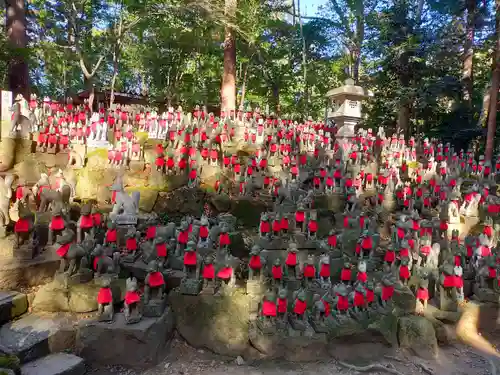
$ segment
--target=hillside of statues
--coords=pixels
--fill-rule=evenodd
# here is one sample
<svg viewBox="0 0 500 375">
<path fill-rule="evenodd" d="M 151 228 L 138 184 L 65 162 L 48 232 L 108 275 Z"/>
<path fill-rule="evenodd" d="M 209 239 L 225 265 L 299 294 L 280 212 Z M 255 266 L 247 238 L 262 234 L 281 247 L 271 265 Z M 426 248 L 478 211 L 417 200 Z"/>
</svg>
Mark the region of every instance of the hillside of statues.
<svg viewBox="0 0 500 375">
<path fill-rule="evenodd" d="M 171 108 L 165 112 L 119 107 L 92 112 L 88 106 L 17 97 L 12 108 L 12 119 L 1 142 L 3 176 L 0 181 L 0 233 L 4 256 L 0 264 L 1 304 L 0 352 L 16 355 L 26 366 L 70 350 L 77 366 L 86 361 L 135 367 L 147 366 L 160 362 L 175 329 L 191 345 L 225 355 L 307 361 L 329 356 L 330 349 L 347 338 L 405 348 L 424 358 L 436 358 L 439 344 L 447 344 L 447 328 L 456 323 L 468 301 L 498 305 L 500 293 L 500 255 L 497 249 L 499 232 L 496 176 L 500 171 L 500 158 L 489 162 L 476 149 L 458 150 L 435 139 L 406 138 L 397 134 L 386 135 L 384 130 L 360 129 L 348 136 L 342 130 L 310 119 L 301 123 L 263 114 L 258 108 L 222 113 L 219 118 L 197 106 L 192 112 Z M 16 151 L 7 156 L 5 149 L 14 145 Z"/>
</svg>

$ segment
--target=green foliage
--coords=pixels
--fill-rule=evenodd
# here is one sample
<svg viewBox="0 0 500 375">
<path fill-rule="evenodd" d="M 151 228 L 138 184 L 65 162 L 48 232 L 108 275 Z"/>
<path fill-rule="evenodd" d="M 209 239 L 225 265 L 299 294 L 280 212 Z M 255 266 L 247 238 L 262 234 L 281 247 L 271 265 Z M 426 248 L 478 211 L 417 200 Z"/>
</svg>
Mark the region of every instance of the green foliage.
<svg viewBox="0 0 500 375">
<path fill-rule="evenodd" d="M 142 93 L 155 103 L 163 103 L 190 108 L 197 104 L 207 105 L 210 110 L 218 110 L 223 63 L 223 42 L 226 29 L 231 28 L 237 35 L 237 105 L 257 107 L 301 119 L 307 114 L 320 119 L 324 116 L 327 90 L 340 85 L 349 75 L 375 94 L 367 104 L 367 117 L 363 124 L 376 129 L 380 125 L 394 130 L 403 113 L 412 132 L 440 136 L 464 143 L 481 133 L 480 118 L 485 90 L 490 82 L 492 49 L 494 45 L 494 0 L 434 0 L 328 0 L 317 17 L 304 18 L 300 28 L 298 10 L 290 6 L 290 1 L 270 0 L 238 0 L 236 16 L 226 16 L 224 0 L 115 0 L 97 1 L 75 0 L 33 0 L 28 3 L 29 52 L 28 57 L 33 88 L 41 95 L 62 98 L 94 85 L 101 89 Z M 464 85 L 462 78 L 464 63 L 463 52 L 466 39 L 467 15 L 472 8 L 475 34 L 473 68 L 473 90 L 471 104 L 463 99 Z M 0 39 L 0 79 L 5 86 L 9 59 L 12 55 L 4 34 Z"/>
</svg>

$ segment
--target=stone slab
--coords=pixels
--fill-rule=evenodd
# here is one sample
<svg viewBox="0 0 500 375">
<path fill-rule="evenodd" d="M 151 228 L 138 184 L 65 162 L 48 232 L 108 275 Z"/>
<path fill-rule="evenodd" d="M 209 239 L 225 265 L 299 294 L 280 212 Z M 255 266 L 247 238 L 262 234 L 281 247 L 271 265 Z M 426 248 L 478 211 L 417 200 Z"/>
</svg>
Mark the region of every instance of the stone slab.
<svg viewBox="0 0 500 375">
<path fill-rule="evenodd" d="M 12 292 L 8 291 L 9 292 L 0 292 L 0 324 L 7 322 L 18 316 L 24 314 L 27 310 L 28 306 L 28 302 L 26 294 L 20 293 L 13 291 Z"/>
<path fill-rule="evenodd" d="M 56 315 L 51 317 L 32 314 L 24 317 L 16 321 L 3 325 L 0 329 L 0 350 L 8 354 L 15 355 L 20 359 L 21 363 L 25 363 L 35 360 L 51 353 L 58 352 L 72 348 L 74 344 L 75 334 L 72 325 L 72 319 L 63 315 Z"/>
<path fill-rule="evenodd" d="M 82 375 L 86 372 L 84 361 L 82 358 L 68 353 L 55 353 L 28 363 L 21 367 L 21 375 Z"/>
<path fill-rule="evenodd" d="M 136 368 L 154 365 L 158 363 L 164 350 L 172 335 L 174 327 L 174 317 L 171 309 L 167 308 L 161 317 L 153 318 L 143 318 L 139 323 L 127 325 L 123 313 L 116 314 L 112 323 L 92 321 L 83 321 L 79 323 L 77 338 L 77 353 L 87 361 L 108 365 L 119 365 Z"/>
<path fill-rule="evenodd" d="M 45 251 L 34 259 L 28 260 L 23 260 L 12 258 L 2 258 L 0 261 L 0 290 L 15 290 L 21 287 L 29 287 L 44 284 L 52 280 L 54 274 L 59 266 L 59 257 L 54 253 L 47 251 Z"/>
</svg>

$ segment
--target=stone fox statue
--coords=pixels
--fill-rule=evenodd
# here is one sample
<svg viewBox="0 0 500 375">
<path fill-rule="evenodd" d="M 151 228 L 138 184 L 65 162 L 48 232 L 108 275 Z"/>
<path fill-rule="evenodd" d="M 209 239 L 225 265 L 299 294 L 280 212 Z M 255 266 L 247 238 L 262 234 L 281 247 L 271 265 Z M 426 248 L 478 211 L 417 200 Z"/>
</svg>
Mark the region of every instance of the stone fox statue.
<svg viewBox="0 0 500 375">
<path fill-rule="evenodd" d="M 10 221 L 9 211 L 10 201 L 12 197 L 12 190 L 11 186 L 14 179 L 12 175 L 8 175 L 4 178 L 0 177 L 0 227 L 8 225 Z"/>
</svg>

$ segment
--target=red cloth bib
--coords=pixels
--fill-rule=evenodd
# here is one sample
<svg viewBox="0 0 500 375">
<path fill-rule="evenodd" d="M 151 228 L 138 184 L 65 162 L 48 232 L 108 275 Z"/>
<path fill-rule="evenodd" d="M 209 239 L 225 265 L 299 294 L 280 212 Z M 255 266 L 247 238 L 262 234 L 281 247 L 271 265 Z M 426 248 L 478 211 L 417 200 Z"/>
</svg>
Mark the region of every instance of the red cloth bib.
<svg viewBox="0 0 500 375">
<path fill-rule="evenodd" d="M 392 286 L 383 286 L 382 289 L 382 300 L 385 301 L 386 301 L 392 298 L 394 291 L 394 287 Z"/>
<path fill-rule="evenodd" d="M 117 230 L 115 229 L 108 229 L 106 233 L 106 242 L 111 243 L 116 243 L 117 239 Z"/>
<path fill-rule="evenodd" d="M 297 253 L 294 253 L 290 252 L 289 254 L 288 252 L 287 258 L 285 264 L 288 266 L 296 266 L 297 264 Z"/>
<path fill-rule="evenodd" d="M 166 257 L 167 255 L 167 247 L 165 243 L 158 243 L 160 244 L 156 244 L 156 248 L 157 256 L 160 257 Z"/>
<path fill-rule="evenodd" d="M 85 229 L 92 228 L 94 223 L 91 215 L 84 215 L 86 216 L 81 216 L 80 224 L 80 228 Z"/>
<path fill-rule="evenodd" d="M 399 274 L 400 278 L 404 279 L 405 280 L 409 279 L 411 275 L 410 271 L 408 266 L 404 265 L 401 265 L 399 270 Z"/>
<path fill-rule="evenodd" d="M 163 275 L 162 273 L 157 271 L 158 272 L 153 272 L 149 274 L 148 285 L 152 287 L 156 287 L 161 286 L 165 284 Z"/>
<path fill-rule="evenodd" d="M 125 297 L 125 303 L 129 305 L 133 303 L 138 303 L 140 300 L 140 296 L 138 292 L 132 291 L 127 291 Z"/>
<path fill-rule="evenodd" d="M 66 244 L 62 245 L 56 250 L 57 255 L 61 256 L 59 257 L 64 257 L 67 253 L 71 245 L 71 243 Z"/>
<path fill-rule="evenodd" d="M 50 228 L 50 229 L 54 231 L 57 230 L 63 230 L 65 226 L 64 225 L 64 221 L 62 217 L 60 216 L 54 216 L 51 221 Z"/>
<path fill-rule="evenodd" d="M 337 243 L 337 236 L 335 235 L 332 235 L 328 236 L 328 245 L 332 247 L 336 247 Z"/>
<path fill-rule="evenodd" d="M 358 272 L 357 275 L 357 280 L 361 282 L 366 283 L 367 281 L 367 273 L 365 272 Z"/>
<path fill-rule="evenodd" d="M 273 279 L 277 280 L 281 280 L 283 275 L 283 271 L 281 266 L 273 266 L 272 269 L 272 273 Z"/>
<path fill-rule="evenodd" d="M 202 273 L 202 277 L 205 279 L 214 279 L 215 277 L 215 269 L 213 264 L 208 264 L 204 266 Z"/>
<path fill-rule="evenodd" d="M 219 237 L 219 244 L 222 246 L 226 246 L 230 245 L 230 241 L 229 234 L 227 233 L 221 233 Z"/>
<path fill-rule="evenodd" d="M 365 302 L 365 299 L 362 293 L 358 291 L 355 291 L 354 300 L 354 306 L 358 307 L 363 306 L 364 306 Z"/>
<path fill-rule="evenodd" d="M 99 213 L 94 213 L 96 214 L 92 214 L 92 216 L 93 222 L 95 226 L 100 226 L 101 224 L 101 214 Z"/>
<path fill-rule="evenodd" d="M 16 223 L 15 222 L 14 229 L 15 233 L 25 233 L 29 232 L 30 223 L 29 220 L 20 218 Z"/>
<path fill-rule="evenodd" d="M 137 242 L 136 238 L 128 238 L 126 241 L 126 249 L 130 251 L 136 251 L 137 249 Z"/>
<path fill-rule="evenodd" d="M 448 288 L 454 287 L 455 285 L 455 279 L 453 275 L 445 275 L 444 278 L 443 283 L 443 287 Z"/>
<path fill-rule="evenodd" d="M 295 219 L 297 223 L 301 223 L 304 222 L 305 217 L 305 213 L 302 211 L 297 211 L 295 215 Z"/>
<path fill-rule="evenodd" d="M 260 232 L 263 233 L 269 233 L 270 229 L 270 225 L 269 222 L 265 221 L 261 221 L 260 224 Z"/>
<path fill-rule="evenodd" d="M 331 275 L 330 269 L 330 265 L 328 264 L 323 264 L 325 263 L 321 264 L 320 272 L 320 276 L 323 277 L 330 277 Z"/>
<path fill-rule="evenodd" d="M 278 312 L 281 313 L 286 313 L 287 311 L 287 300 L 284 298 L 278 298 Z"/>
<path fill-rule="evenodd" d="M 318 230 L 318 225 L 316 221 L 310 221 L 308 225 L 309 231 L 314 233 L 315 232 Z"/>
<path fill-rule="evenodd" d="M 371 237 L 365 237 L 362 241 L 361 246 L 363 250 L 371 250 L 373 246 L 373 242 Z"/>
<path fill-rule="evenodd" d="M 348 309 L 349 308 L 349 304 L 348 297 L 346 296 L 342 296 L 338 295 L 337 308 L 340 311 L 344 311 Z"/>
<path fill-rule="evenodd" d="M 201 226 L 199 232 L 199 237 L 203 239 L 206 239 L 208 237 L 209 233 L 208 228 L 205 226 Z"/>
<path fill-rule="evenodd" d="M 350 281 L 351 279 L 351 269 L 343 268 L 341 271 L 341 280 L 344 281 Z"/>
<path fill-rule="evenodd" d="M 266 300 L 266 301 L 263 302 L 262 309 L 262 315 L 266 316 L 270 316 L 275 317 L 277 314 L 277 307 L 275 303 Z"/>
<path fill-rule="evenodd" d="M 301 315 L 305 312 L 307 307 L 307 303 L 298 299 L 296 299 L 293 312 L 296 314 Z"/>
<path fill-rule="evenodd" d="M 420 300 L 427 301 L 429 298 L 429 294 L 428 289 L 424 288 L 420 288 L 417 290 L 416 297 L 416 298 Z"/>
<path fill-rule="evenodd" d="M 250 259 L 249 263 L 249 267 L 254 270 L 259 270 L 262 268 L 262 264 L 260 256 L 256 255 L 253 255 Z"/>
<path fill-rule="evenodd" d="M 395 252 L 393 251 L 387 250 L 384 257 L 384 261 L 390 263 L 394 262 L 395 258 Z"/>
<path fill-rule="evenodd" d="M 155 235 L 156 237 L 156 233 L 157 227 L 155 226 L 151 226 L 147 228 L 146 233 L 146 239 L 149 240 L 154 239 Z"/>
<path fill-rule="evenodd" d="M 188 238 L 189 234 L 187 230 L 185 231 L 181 231 L 178 236 L 178 242 L 182 244 L 187 244 L 188 240 Z"/>
<path fill-rule="evenodd" d="M 217 273 L 217 277 L 224 280 L 228 280 L 232 277 L 233 273 L 233 271 L 231 267 L 224 267 Z"/>
<path fill-rule="evenodd" d="M 315 267 L 312 265 L 309 264 L 304 267 L 304 272 L 303 270 L 304 277 L 309 278 L 314 278 L 315 276 Z"/>
<path fill-rule="evenodd" d="M 112 303 L 112 295 L 111 288 L 106 288 L 102 287 L 104 288 L 100 288 L 99 293 L 98 291 L 97 302 L 100 304 L 108 304 Z"/>
<path fill-rule="evenodd" d="M 197 262 L 197 255 L 195 251 L 188 251 L 184 253 L 184 265 L 191 266 L 196 266 Z"/>
</svg>

